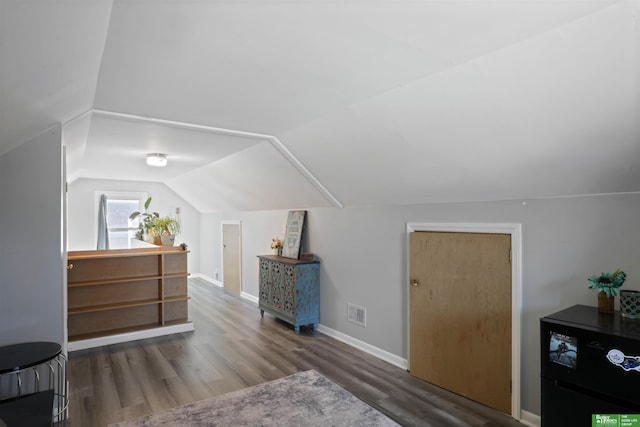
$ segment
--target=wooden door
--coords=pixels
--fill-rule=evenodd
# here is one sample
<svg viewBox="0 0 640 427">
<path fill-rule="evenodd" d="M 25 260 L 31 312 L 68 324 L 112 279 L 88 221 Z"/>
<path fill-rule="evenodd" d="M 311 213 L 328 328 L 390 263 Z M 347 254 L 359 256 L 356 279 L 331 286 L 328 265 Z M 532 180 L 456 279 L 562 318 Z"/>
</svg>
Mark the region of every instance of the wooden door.
<svg viewBox="0 0 640 427">
<path fill-rule="evenodd" d="M 414 232 L 410 234 L 410 371 L 412 375 L 503 412 L 511 414 L 511 294 L 510 235 L 501 234 Z"/>
<path fill-rule="evenodd" d="M 240 295 L 241 291 L 241 282 L 240 243 L 240 224 L 223 224 L 222 228 L 223 238 L 223 284 L 225 289 L 236 295 Z"/>
</svg>

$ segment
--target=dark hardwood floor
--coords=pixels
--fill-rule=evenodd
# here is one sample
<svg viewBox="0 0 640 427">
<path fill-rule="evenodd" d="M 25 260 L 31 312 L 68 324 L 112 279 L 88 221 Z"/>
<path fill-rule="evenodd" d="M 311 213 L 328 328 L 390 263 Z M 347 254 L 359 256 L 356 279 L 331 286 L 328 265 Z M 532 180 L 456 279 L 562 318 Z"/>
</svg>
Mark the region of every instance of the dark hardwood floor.
<svg viewBox="0 0 640 427">
<path fill-rule="evenodd" d="M 199 279 L 189 279 L 189 291 L 192 298 L 189 303 L 190 317 L 195 324 L 195 332 L 185 333 L 73 352 L 69 354 L 68 375 L 70 386 L 69 425 L 73 427 L 103 426 L 226 393 L 309 369 L 316 370 L 402 425 L 413 426 L 518 426 L 522 424 L 505 415 L 413 377 L 404 370 L 320 333 L 304 328 L 298 336 L 292 328 L 267 314 L 262 319 L 256 306 Z"/>
</svg>

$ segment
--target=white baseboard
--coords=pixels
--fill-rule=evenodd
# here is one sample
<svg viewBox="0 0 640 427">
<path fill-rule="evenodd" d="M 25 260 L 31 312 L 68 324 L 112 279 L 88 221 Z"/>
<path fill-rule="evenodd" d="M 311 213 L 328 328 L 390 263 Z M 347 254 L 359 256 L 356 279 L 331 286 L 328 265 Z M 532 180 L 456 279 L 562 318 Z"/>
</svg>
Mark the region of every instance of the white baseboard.
<svg viewBox="0 0 640 427">
<path fill-rule="evenodd" d="M 195 273 L 190 275 L 190 277 L 196 278 L 200 278 L 218 287 L 223 287 L 223 283 L 208 276 L 200 273 Z"/>
<path fill-rule="evenodd" d="M 319 323 L 318 327 L 318 331 L 322 333 L 345 343 L 372 355 L 393 365 L 406 370 L 408 366 L 407 360 L 381 349 L 359 340 L 336 330 L 330 328 Z"/>
<path fill-rule="evenodd" d="M 68 350 L 69 352 L 91 348 L 102 346 L 143 339 L 156 337 L 170 334 L 194 331 L 195 327 L 193 323 L 190 322 L 182 324 L 155 328 L 133 332 L 113 335 L 77 341 L 72 341 L 68 342 Z"/>
<path fill-rule="evenodd" d="M 245 292 L 241 292 L 241 294 L 240 296 L 245 299 L 252 303 L 253 303 L 257 306 L 259 303 L 259 298 Z"/>
<path fill-rule="evenodd" d="M 523 424 L 532 427 L 540 427 L 541 425 L 541 418 L 540 416 L 524 410 L 521 410 L 521 418 L 519 421 Z"/>
</svg>

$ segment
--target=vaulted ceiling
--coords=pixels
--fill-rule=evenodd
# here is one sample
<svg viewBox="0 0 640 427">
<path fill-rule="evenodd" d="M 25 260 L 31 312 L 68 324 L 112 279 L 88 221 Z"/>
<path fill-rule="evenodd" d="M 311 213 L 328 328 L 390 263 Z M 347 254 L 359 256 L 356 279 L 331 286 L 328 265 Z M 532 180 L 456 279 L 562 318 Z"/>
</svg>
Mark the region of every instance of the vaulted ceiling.
<svg viewBox="0 0 640 427">
<path fill-rule="evenodd" d="M 62 123 L 70 179 L 99 178 L 164 182 L 202 212 L 529 198 L 640 191 L 640 0 L 518 0 L 508 1 L 482 0 L 341 0 L 191 0 L 0 0 L 0 153 L 6 152 L 57 122 Z M 167 152 L 170 164 L 162 170 L 145 166 L 144 157 L 147 152 Z"/>
</svg>

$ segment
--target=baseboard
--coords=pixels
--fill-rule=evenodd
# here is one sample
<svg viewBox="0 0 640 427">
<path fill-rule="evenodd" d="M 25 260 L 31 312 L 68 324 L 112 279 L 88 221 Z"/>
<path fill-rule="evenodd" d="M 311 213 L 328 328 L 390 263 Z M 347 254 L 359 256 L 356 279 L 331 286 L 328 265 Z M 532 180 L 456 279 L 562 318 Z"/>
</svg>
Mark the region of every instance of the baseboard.
<svg viewBox="0 0 640 427">
<path fill-rule="evenodd" d="M 190 277 L 196 278 L 200 278 L 216 286 L 221 288 L 223 287 L 223 283 L 208 276 L 200 273 L 195 273 L 190 275 Z"/>
<path fill-rule="evenodd" d="M 151 338 L 170 334 L 194 331 L 195 327 L 193 322 L 176 325 L 160 327 L 128 333 L 119 334 L 83 340 L 68 342 L 68 352 L 109 345 L 142 339 Z"/>
<path fill-rule="evenodd" d="M 259 298 L 245 292 L 241 292 L 240 296 L 245 299 L 254 304 L 257 306 L 259 303 Z"/>
<path fill-rule="evenodd" d="M 541 425 L 541 418 L 540 416 L 524 410 L 521 410 L 521 418 L 519 421 L 523 424 L 532 427 L 540 427 Z"/>
<path fill-rule="evenodd" d="M 318 331 L 333 338 L 372 355 L 393 365 L 406 370 L 408 366 L 407 360 L 381 349 L 359 340 L 336 330 L 330 328 L 319 323 L 318 327 Z"/>
</svg>

